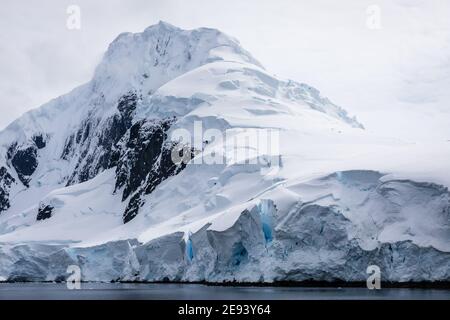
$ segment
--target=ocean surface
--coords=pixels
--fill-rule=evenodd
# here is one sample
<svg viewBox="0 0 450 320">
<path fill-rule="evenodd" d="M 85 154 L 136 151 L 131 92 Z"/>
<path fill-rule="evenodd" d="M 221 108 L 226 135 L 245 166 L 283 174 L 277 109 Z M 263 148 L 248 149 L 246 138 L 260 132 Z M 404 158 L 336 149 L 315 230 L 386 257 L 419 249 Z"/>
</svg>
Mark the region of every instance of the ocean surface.
<svg viewBox="0 0 450 320">
<path fill-rule="evenodd" d="M 80 290 L 69 290 L 65 284 L 56 284 L 50 283 L 46 284 L 30 283 L 23 284 L 13 283 L 0 283 L 0 300 L 127 300 L 343 300 L 375 299 L 380 300 L 450 300 L 450 289 L 415 289 L 389 288 L 373 291 L 363 288 L 321 288 L 277 287 L 232 287 L 210 286 L 195 284 L 113 284 L 83 283 Z"/>
</svg>

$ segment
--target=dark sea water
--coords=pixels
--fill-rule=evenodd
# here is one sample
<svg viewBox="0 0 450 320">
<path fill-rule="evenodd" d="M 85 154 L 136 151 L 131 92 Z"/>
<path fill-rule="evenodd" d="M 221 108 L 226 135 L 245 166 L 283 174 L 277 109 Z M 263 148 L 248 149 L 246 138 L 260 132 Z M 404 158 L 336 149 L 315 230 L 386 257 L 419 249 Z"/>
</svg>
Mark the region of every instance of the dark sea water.
<svg viewBox="0 0 450 320">
<path fill-rule="evenodd" d="M 388 288 L 377 291 L 371 291 L 365 288 L 305 288 L 283 287 L 231 287 L 209 286 L 193 284 L 96 284 L 81 284 L 81 290 L 68 290 L 65 284 L 33 284 L 1 283 L 0 288 L 0 300 L 88 300 L 92 299 L 99 300 L 331 300 L 379 299 L 386 300 L 427 300 L 431 299 L 450 300 L 450 290 L 442 289 L 394 289 Z"/>
</svg>

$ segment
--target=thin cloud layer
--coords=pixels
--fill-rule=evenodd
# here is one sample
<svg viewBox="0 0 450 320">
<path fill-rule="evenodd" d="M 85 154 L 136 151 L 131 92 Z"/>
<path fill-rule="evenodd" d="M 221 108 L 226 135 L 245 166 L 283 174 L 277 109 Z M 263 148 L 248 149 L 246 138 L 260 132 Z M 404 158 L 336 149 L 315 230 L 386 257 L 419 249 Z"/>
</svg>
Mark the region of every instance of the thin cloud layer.
<svg viewBox="0 0 450 320">
<path fill-rule="evenodd" d="M 287 0 L 282 1 L 238 0 L 225 1 L 207 0 L 188 1 L 172 0 L 96 1 L 82 0 L 70 1 L 50 0 L 28 3 L 4 0 L 0 14 L 0 68 L 2 72 L 0 78 L 0 128 L 4 127 L 24 112 L 68 91 L 89 80 L 108 45 L 119 33 L 126 31 L 137 32 L 161 19 L 188 29 L 205 26 L 217 28 L 239 39 L 243 45 L 270 70 L 281 76 L 314 85 L 334 101 L 358 116 L 370 131 L 410 140 L 449 139 L 448 128 L 450 124 L 450 39 L 449 2 L 444 0 L 425 1 L 421 0 L 371 1 L 352 0 L 341 3 L 330 0 L 309 1 Z M 81 30 L 69 31 L 66 26 L 67 7 L 74 4 L 81 8 Z M 372 29 L 367 26 L 368 8 L 374 5 L 379 9 L 379 28 Z"/>
</svg>

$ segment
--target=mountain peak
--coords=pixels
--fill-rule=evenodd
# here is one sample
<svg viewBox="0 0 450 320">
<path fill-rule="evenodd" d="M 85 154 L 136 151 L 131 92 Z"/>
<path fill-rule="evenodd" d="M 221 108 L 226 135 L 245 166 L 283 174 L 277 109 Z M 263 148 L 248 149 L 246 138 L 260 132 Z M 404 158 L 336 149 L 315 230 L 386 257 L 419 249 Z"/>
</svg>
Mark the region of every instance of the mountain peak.
<svg viewBox="0 0 450 320">
<path fill-rule="evenodd" d="M 160 20 L 157 24 L 147 27 L 144 32 L 146 31 L 153 30 L 168 30 L 170 31 L 181 30 L 181 29 L 165 21 Z"/>
<path fill-rule="evenodd" d="M 191 30 L 184 30 L 165 22 L 161 21 L 157 24 L 149 27 L 140 33 L 122 33 L 112 42 L 104 56 L 103 60 L 97 68 L 93 80 L 94 88 L 103 92 L 117 91 L 119 93 L 125 92 L 132 88 L 141 87 L 148 92 L 152 92 L 169 81 L 187 72 L 205 64 L 220 60 L 227 61 L 250 63 L 262 67 L 260 63 L 248 52 L 242 48 L 238 41 L 215 29 L 202 28 Z"/>
</svg>

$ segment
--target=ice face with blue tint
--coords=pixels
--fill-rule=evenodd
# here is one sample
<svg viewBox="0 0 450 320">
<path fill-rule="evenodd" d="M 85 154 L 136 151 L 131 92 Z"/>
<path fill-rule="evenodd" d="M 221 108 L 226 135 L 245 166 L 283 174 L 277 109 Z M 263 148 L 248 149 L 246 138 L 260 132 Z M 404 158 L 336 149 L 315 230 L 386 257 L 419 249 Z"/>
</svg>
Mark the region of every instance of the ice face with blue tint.
<svg viewBox="0 0 450 320">
<path fill-rule="evenodd" d="M 273 214 L 275 209 L 273 203 L 273 201 L 269 200 L 261 200 L 261 202 L 258 207 L 260 214 L 263 231 L 266 243 L 270 243 L 273 239 L 272 224 L 273 224 L 272 219 Z"/>
<path fill-rule="evenodd" d="M 238 266 L 247 261 L 248 257 L 248 252 L 245 248 L 241 242 L 239 242 L 234 245 L 232 249 L 232 260 L 231 262 L 233 266 Z"/>
<path fill-rule="evenodd" d="M 192 261 L 194 257 L 194 252 L 192 242 L 193 241 L 189 238 L 186 242 L 186 255 L 189 261 Z"/>
</svg>

